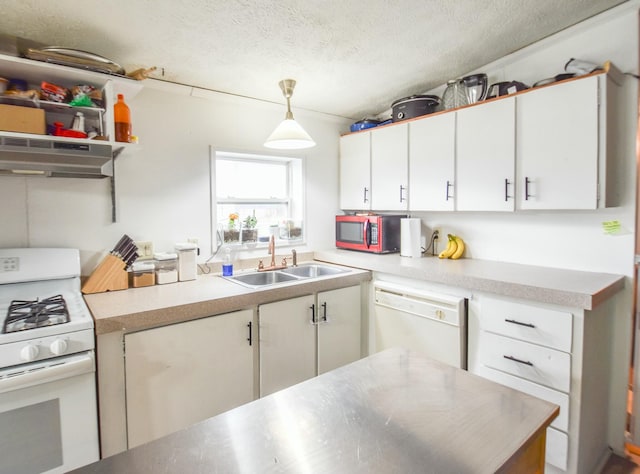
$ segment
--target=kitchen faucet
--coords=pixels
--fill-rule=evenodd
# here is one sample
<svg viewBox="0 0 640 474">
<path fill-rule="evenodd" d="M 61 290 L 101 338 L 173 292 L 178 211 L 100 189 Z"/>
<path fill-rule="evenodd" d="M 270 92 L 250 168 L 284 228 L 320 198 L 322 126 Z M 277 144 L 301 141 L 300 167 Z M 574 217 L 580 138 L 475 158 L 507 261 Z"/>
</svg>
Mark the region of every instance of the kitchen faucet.
<svg viewBox="0 0 640 474">
<path fill-rule="evenodd" d="M 273 270 L 282 269 L 287 267 L 286 257 L 282 259 L 281 265 L 276 265 L 275 260 L 275 239 L 273 235 L 270 238 L 268 249 L 268 252 L 271 256 L 271 261 L 269 266 L 265 267 L 261 259 L 259 263 L 257 271 L 266 271 Z M 294 262 L 298 261 L 297 260 L 294 250 Z"/>
</svg>

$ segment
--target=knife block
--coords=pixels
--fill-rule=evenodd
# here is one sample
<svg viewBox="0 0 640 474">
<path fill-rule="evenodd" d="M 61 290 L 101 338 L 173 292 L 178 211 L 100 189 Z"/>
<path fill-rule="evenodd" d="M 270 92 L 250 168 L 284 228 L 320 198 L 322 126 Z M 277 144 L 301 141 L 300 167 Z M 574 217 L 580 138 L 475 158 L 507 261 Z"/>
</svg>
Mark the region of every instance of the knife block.
<svg viewBox="0 0 640 474">
<path fill-rule="evenodd" d="M 82 287 L 82 293 L 87 294 L 126 289 L 128 288 L 128 274 L 126 270 L 125 263 L 119 258 L 113 255 L 107 255 L 91 274 Z"/>
</svg>

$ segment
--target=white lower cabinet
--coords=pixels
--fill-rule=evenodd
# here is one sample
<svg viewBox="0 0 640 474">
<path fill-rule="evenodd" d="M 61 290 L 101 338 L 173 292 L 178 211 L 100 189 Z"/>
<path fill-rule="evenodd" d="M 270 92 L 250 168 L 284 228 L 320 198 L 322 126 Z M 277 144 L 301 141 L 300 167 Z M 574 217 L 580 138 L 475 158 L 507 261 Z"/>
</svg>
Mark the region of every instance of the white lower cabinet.
<svg viewBox="0 0 640 474">
<path fill-rule="evenodd" d="M 254 320 L 255 310 L 244 310 L 127 334 L 124 337 L 125 353 L 126 402 L 128 449 L 187 427 L 193 424 L 253 400 L 254 396 L 254 364 L 255 334 L 250 335 L 255 327 Z"/>
<path fill-rule="evenodd" d="M 361 358 L 361 290 L 360 285 L 317 293 L 317 300 L 319 312 L 318 329 L 317 335 L 318 339 L 318 375 L 355 361 Z"/>
<path fill-rule="evenodd" d="M 260 396 L 265 396 L 333 369 L 354 361 L 361 357 L 361 291 L 359 285 L 350 287 L 320 292 L 316 295 L 309 295 L 258 306 L 260 334 Z"/>
<path fill-rule="evenodd" d="M 609 349 L 610 345 L 609 327 L 612 308 L 607 303 L 590 310 L 566 308 L 475 293 L 469 304 L 469 370 L 478 375 L 558 405 L 561 412 L 547 430 L 546 445 L 546 473 L 564 472 L 577 473 L 594 472 L 609 453 L 607 435 Z"/>
<path fill-rule="evenodd" d="M 259 313 L 260 349 L 260 397 L 264 396 L 316 376 L 316 337 L 314 295 L 306 296 L 260 305 L 258 309 Z"/>
</svg>

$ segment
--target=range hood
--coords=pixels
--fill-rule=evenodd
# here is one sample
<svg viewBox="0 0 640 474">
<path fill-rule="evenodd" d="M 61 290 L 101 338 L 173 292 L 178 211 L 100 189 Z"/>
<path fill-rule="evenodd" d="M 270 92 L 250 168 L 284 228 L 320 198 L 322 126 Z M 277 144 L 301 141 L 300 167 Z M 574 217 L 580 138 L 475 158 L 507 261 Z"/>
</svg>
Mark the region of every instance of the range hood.
<svg viewBox="0 0 640 474">
<path fill-rule="evenodd" d="M 113 176 L 113 153 L 112 146 L 106 143 L 78 142 L 58 139 L 51 137 L 41 138 L 4 137 L 0 137 L 0 175 L 11 175 L 15 176 L 38 175 L 49 177 L 100 178 Z"/>
</svg>

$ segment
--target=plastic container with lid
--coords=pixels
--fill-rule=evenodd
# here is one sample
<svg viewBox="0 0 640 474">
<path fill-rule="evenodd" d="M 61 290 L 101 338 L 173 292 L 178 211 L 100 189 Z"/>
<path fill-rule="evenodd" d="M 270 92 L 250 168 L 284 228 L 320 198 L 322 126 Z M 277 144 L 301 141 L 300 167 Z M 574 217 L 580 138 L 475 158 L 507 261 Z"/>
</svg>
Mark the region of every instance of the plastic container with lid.
<svg viewBox="0 0 640 474">
<path fill-rule="evenodd" d="M 137 261 L 132 264 L 130 273 L 131 281 L 131 285 L 135 288 L 155 285 L 155 265 L 153 262 L 145 261 Z"/>
<path fill-rule="evenodd" d="M 178 277 L 179 281 L 196 280 L 197 272 L 196 254 L 197 246 L 192 243 L 176 243 L 175 246 L 178 256 Z"/>
<path fill-rule="evenodd" d="M 156 284 L 164 284 L 176 282 L 178 281 L 178 257 L 177 253 L 154 253 Z"/>
</svg>

